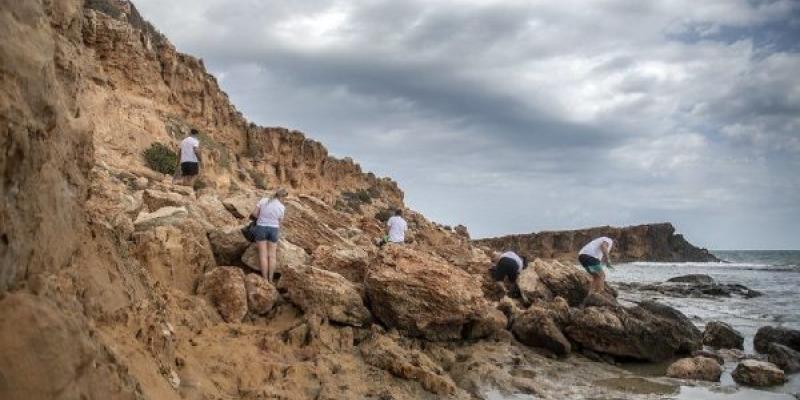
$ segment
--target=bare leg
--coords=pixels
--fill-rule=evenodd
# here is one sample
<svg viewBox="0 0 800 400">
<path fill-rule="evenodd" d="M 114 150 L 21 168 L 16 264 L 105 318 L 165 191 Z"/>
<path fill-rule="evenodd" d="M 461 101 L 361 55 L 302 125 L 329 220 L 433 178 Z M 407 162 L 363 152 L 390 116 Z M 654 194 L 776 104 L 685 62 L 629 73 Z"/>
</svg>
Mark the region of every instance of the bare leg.
<svg viewBox="0 0 800 400">
<path fill-rule="evenodd" d="M 268 252 L 268 280 L 271 284 L 273 281 L 273 276 L 275 271 L 277 267 L 277 243 L 267 242 Z"/>
<path fill-rule="evenodd" d="M 594 291 L 597 293 L 603 293 L 604 291 L 604 287 L 605 275 L 604 271 L 601 270 L 601 271 L 593 276 L 593 281 Z"/>
<path fill-rule="evenodd" d="M 256 241 L 259 258 L 259 268 L 260 266 L 262 276 L 264 279 L 269 281 L 268 268 L 269 270 L 268 257 L 268 242 L 264 241 Z"/>
</svg>

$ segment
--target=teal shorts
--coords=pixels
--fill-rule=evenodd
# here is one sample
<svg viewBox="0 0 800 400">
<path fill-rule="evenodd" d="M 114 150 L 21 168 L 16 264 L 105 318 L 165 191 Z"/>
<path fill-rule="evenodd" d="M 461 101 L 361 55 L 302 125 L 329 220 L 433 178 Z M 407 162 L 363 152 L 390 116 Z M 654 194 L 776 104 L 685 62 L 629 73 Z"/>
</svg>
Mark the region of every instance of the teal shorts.
<svg viewBox="0 0 800 400">
<path fill-rule="evenodd" d="M 585 254 L 581 254 L 579 257 L 579 262 L 584 268 L 587 272 L 593 275 L 598 274 L 602 272 L 602 268 L 601 261 L 595 257 L 589 256 Z"/>
</svg>

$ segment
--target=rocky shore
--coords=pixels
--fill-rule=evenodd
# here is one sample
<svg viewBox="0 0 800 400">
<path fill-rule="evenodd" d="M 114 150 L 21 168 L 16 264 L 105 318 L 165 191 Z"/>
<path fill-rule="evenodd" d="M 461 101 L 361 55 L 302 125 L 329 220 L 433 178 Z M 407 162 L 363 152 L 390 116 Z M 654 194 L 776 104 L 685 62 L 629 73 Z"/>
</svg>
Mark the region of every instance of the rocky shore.
<svg viewBox="0 0 800 400">
<path fill-rule="evenodd" d="M 493 238 L 478 239 L 474 241 L 477 245 L 487 246 L 496 250 L 517 249 L 519 253 L 532 259 L 538 257 L 552 259 L 573 260 L 581 247 L 596 237 L 607 236 L 615 241 L 614 256 L 615 262 L 649 261 L 658 262 L 716 262 L 721 261 L 707 250 L 692 245 L 681 235 L 675 233 L 675 228 L 669 223 L 658 223 L 624 227 L 612 227 L 608 226 L 566 231 L 548 231 L 536 233 L 510 235 Z"/>
<path fill-rule="evenodd" d="M 488 249 L 469 241 L 466 229 L 449 230 L 404 207 L 403 193 L 392 180 L 363 172 L 353 160 L 331 158 L 322 145 L 293 130 L 257 127 L 238 114 L 199 59 L 180 53 L 124 0 L 1 2 L 0 23 L 3 76 L 0 88 L 0 143 L 6 151 L 0 152 L 0 231 L 0 399 L 180 399 L 391 399 L 488 398 L 488 393 L 529 394 L 544 399 L 587 398 L 633 398 L 675 391 L 679 382 L 641 378 L 618 366 L 626 361 L 665 362 L 678 357 L 700 357 L 706 336 L 679 310 L 654 301 L 620 305 L 614 287 L 588 298 L 588 276 L 574 265 L 543 257 L 532 262 L 519 279 L 526 301 L 506 296 L 488 277 Z M 289 188 L 275 285 L 260 278 L 253 246 L 238 232 L 256 201 L 278 186 Z M 191 188 L 173 184 L 172 177 L 147 168 L 141 154 L 153 143 L 172 144 L 193 126 L 205 133 L 201 143 L 207 151 L 200 183 Z M 781 371 L 796 369 L 797 332 L 765 327 L 756 347 L 769 353 L 769 360 L 743 361 L 736 376 L 748 385 L 775 384 Z M 406 245 L 376 247 L 373 240 L 383 232 L 383 216 L 392 208 L 405 209 L 411 234 Z M 708 361 L 697 359 L 672 368 L 681 379 L 711 379 L 716 371 Z M 709 341 L 726 336 L 722 325 Z"/>
</svg>

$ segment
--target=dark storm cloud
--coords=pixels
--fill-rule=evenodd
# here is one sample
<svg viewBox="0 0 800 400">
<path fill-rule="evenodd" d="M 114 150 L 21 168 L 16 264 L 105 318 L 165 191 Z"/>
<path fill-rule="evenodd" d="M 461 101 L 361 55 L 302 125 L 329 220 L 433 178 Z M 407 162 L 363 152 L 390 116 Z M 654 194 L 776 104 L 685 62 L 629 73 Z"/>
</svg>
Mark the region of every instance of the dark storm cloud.
<svg viewBox="0 0 800 400">
<path fill-rule="evenodd" d="M 208 2 L 139 0 L 139 8 L 183 50 L 203 58 L 239 108 L 256 123 L 295 127 L 322 141 L 335 155 L 355 157 L 366 168 L 398 179 L 412 205 L 433 218 L 450 223 L 466 223 L 476 235 L 670 220 L 700 244 L 724 247 L 800 247 L 787 233 L 793 228 L 786 221 L 799 218 L 800 179 L 788 171 L 800 163 L 800 84 L 796 75 L 800 62 L 796 46 L 798 3 L 794 1 L 627 1 L 530 3 L 526 1 L 284 1 Z M 729 227 L 749 222 L 766 207 L 758 233 L 742 237 Z"/>
</svg>

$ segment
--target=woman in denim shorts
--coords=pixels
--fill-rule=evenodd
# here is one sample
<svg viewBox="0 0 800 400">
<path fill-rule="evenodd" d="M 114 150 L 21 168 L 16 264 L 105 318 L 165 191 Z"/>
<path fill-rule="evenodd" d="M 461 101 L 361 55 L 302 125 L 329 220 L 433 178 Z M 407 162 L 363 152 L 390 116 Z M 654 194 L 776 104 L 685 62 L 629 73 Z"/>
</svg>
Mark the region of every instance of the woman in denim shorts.
<svg viewBox="0 0 800 400">
<path fill-rule="evenodd" d="M 279 238 L 280 222 L 283 219 L 285 208 L 281 201 L 287 197 L 288 193 L 285 189 L 280 188 L 276 190 L 275 194 L 269 198 L 262 198 L 257 204 L 251 215 L 256 221 L 256 227 L 254 232 L 259 256 L 259 266 L 263 276 L 268 282 L 272 283 L 274 273 L 277 267 L 277 246 Z"/>
</svg>

